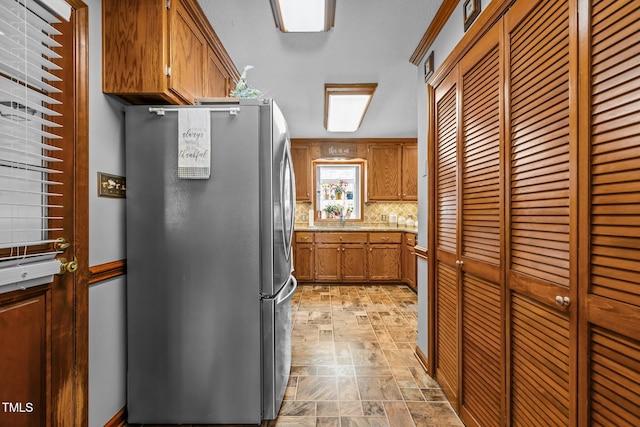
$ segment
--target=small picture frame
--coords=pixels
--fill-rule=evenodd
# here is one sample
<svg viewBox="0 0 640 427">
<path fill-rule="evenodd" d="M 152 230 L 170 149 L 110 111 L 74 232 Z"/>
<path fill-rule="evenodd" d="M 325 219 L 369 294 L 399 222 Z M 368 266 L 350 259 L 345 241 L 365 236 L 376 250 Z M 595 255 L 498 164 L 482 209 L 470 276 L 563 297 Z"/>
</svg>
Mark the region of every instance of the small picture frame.
<svg viewBox="0 0 640 427">
<path fill-rule="evenodd" d="M 425 84 L 434 72 L 434 51 L 432 50 L 427 57 L 424 63 L 424 76 Z"/>
<path fill-rule="evenodd" d="M 481 5 L 480 0 L 465 0 L 463 6 L 464 28 L 465 33 L 471 25 L 479 14 L 481 9 Z"/>
</svg>

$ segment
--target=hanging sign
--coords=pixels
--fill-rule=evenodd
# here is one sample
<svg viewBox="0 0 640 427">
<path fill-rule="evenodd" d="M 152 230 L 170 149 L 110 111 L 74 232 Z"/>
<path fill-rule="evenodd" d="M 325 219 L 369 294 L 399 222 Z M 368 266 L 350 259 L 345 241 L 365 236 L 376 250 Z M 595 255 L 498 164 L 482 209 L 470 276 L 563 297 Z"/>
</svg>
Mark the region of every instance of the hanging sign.
<svg viewBox="0 0 640 427">
<path fill-rule="evenodd" d="M 321 156 L 324 158 L 357 158 L 357 143 L 346 143 L 342 142 L 336 143 L 325 143 L 327 142 L 321 144 Z"/>
</svg>

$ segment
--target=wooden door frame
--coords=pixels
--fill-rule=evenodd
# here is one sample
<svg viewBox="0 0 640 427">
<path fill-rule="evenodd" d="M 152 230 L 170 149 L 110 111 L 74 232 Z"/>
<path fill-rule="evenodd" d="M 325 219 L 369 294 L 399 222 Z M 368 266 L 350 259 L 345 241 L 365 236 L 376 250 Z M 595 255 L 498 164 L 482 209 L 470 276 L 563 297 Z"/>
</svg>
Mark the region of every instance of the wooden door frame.
<svg viewBox="0 0 640 427">
<path fill-rule="evenodd" d="M 64 77 L 73 79 L 72 93 L 65 93 L 63 117 L 70 117 L 73 124 L 72 129 L 64 129 L 64 138 L 71 142 L 71 152 L 65 156 L 74 160 L 68 170 L 73 176 L 74 183 L 73 194 L 73 255 L 77 256 L 78 270 L 73 274 L 72 285 L 73 328 L 72 335 L 73 348 L 67 351 L 71 352 L 73 384 L 64 384 L 64 390 L 57 391 L 67 399 L 59 403 L 64 413 L 73 417 L 74 425 L 88 425 L 88 357 L 89 319 L 88 314 L 89 298 L 89 270 L 88 266 L 89 250 L 89 201 L 88 182 L 89 158 L 88 154 L 89 146 L 88 130 L 89 126 L 89 106 L 88 102 L 89 88 L 89 13 L 88 6 L 81 0 L 65 0 L 73 7 L 72 21 L 66 27 L 71 33 L 71 45 L 65 48 L 71 55 L 70 71 L 65 71 Z M 54 424 L 60 420 L 52 419 Z"/>
</svg>

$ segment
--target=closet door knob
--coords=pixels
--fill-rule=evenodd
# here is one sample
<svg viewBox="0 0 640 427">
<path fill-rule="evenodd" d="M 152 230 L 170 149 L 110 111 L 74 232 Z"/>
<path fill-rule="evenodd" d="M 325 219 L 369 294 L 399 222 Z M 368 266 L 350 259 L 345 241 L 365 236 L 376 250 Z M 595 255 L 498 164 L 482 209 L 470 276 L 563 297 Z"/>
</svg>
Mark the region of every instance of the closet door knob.
<svg viewBox="0 0 640 427">
<path fill-rule="evenodd" d="M 558 306 L 569 306 L 571 303 L 571 301 L 569 297 L 563 297 L 559 295 L 555 297 L 555 301 Z"/>
</svg>

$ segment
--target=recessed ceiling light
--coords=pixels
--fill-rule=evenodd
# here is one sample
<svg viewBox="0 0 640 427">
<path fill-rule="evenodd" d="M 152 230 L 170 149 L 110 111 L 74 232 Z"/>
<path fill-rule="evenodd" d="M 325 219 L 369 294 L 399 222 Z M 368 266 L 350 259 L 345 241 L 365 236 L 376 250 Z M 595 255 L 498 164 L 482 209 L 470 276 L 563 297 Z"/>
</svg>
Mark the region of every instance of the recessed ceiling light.
<svg viewBox="0 0 640 427">
<path fill-rule="evenodd" d="M 304 1 L 296 0 L 270 0 L 276 25 L 282 32 L 325 32 L 330 30 L 334 26 L 335 12 L 335 0 L 308 0 Z"/>
<path fill-rule="evenodd" d="M 360 126 L 377 87 L 377 83 L 369 84 L 325 84 L 325 116 L 324 120 L 325 128 L 330 132 L 355 132 Z"/>
</svg>

